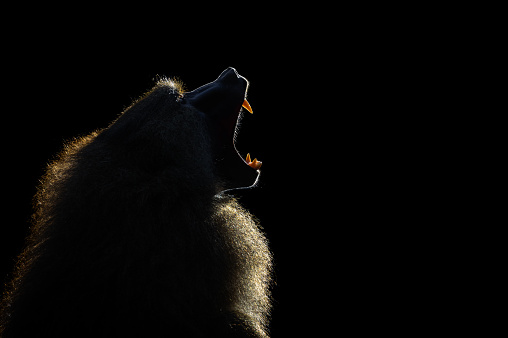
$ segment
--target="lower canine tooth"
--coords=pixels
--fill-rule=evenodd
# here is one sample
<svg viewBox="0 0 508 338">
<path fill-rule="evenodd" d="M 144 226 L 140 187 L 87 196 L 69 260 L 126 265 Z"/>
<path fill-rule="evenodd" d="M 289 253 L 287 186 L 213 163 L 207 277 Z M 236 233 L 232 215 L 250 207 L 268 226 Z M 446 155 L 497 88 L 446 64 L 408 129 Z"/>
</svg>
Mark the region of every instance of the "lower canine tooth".
<svg viewBox="0 0 508 338">
<path fill-rule="evenodd" d="M 250 164 L 249 162 L 249 166 L 257 170 L 261 168 L 262 162 L 257 160 L 258 159 L 254 159 Z"/>
<path fill-rule="evenodd" d="M 263 162 L 259 161 L 255 158 L 255 159 L 251 161 L 250 153 L 248 153 L 246 157 L 246 161 L 249 166 L 257 170 L 261 167 L 262 163 Z"/>
</svg>

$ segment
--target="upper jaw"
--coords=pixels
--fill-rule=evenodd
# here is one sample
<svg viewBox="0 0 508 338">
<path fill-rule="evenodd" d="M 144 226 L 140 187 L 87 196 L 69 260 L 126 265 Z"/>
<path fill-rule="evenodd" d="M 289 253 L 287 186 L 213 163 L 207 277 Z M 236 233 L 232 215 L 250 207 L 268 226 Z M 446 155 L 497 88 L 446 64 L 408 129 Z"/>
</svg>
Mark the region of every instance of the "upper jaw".
<svg viewBox="0 0 508 338">
<path fill-rule="evenodd" d="M 219 77 L 214 81 L 204 85 L 184 95 L 185 101 L 189 103 L 199 110 L 203 111 L 207 115 L 213 118 L 222 117 L 235 114 L 237 116 L 245 99 L 249 83 L 244 77 L 240 76 L 234 68 L 230 67 L 221 73 Z"/>
</svg>

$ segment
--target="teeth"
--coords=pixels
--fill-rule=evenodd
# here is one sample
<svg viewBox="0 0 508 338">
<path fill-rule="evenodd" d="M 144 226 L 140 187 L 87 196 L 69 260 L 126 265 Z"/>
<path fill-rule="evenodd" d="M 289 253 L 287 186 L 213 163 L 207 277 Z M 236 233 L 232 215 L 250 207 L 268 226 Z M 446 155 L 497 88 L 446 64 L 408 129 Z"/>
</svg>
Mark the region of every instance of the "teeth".
<svg viewBox="0 0 508 338">
<path fill-rule="evenodd" d="M 261 168 L 262 162 L 257 160 L 256 157 L 252 162 L 251 159 L 249 152 L 246 157 L 246 161 L 249 166 L 257 170 Z"/>
<path fill-rule="evenodd" d="M 251 167 L 257 170 L 261 168 L 262 163 L 261 161 L 257 161 L 257 159 L 255 159 L 248 165 Z"/>
<path fill-rule="evenodd" d="M 253 112 L 251 107 L 247 100 L 245 99 L 242 105 L 242 107 L 243 107 L 247 110 L 252 114 L 253 114 Z"/>
<path fill-rule="evenodd" d="M 246 161 L 248 165 L 252 168 L 256 170 L 260 169 L 262 162 L 257 160 L 255 157 L 251 162 L 251 158 L 249 152 L 246 157 Z M 242 107 L 249 111 L 252 115 L 253 112 L 251 107 L 247 100 L 245 99 L 242 105 Z"/>
</svg>

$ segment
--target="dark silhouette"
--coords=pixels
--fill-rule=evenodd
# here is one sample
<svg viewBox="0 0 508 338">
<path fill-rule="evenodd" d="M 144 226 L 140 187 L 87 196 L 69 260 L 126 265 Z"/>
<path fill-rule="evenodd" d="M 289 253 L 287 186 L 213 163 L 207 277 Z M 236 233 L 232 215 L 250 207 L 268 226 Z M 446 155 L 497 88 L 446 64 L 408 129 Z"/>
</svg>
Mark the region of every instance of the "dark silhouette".
<svg viewBox="0 0 508 338">
<path fill-rule="evenodd" d="M 271 270 L 271 257 L 266 240 L 253 218 L 224 190 L 252 184 L 259 172 L 239 157 L 233 144 L 237 119 L 244 103 L 248 82 L 230 67 L 216 81 L 185 94 L 176 82 L 163 78 L 147 93 L 135 102 L 107 128 L 69 142 L 47 169 L 34 200 L 35 211 L 30 235 L 16 265 L 13 278 L 3 295 L 0 334 L 3 338 L 26 337 L 267 337 L 267 315 L 270 309 L 269 289 Z"/>
</svg>

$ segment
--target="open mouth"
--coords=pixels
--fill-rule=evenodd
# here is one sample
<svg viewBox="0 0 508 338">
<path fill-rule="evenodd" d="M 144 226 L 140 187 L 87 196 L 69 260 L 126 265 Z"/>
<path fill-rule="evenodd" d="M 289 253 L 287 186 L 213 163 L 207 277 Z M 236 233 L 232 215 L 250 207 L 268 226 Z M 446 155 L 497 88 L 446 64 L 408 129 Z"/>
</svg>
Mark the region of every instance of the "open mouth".
<svg viewBox="0 0 508 338">
<path fill-rule="evenodd" d="M 247 164 L 247 165 L 256 170 L 258 170 L 261 168 L 262 162 L 257 160 L 255 157 L 253 160 L 251 160 L 250 153 L 247 153 L 245 160 L 245 161 Z M 245 98 L 242 106 L 244 108 L 252 114 L 253 114 L 253 111 L 249 103 Z M 239 153 L 237 149 L 237 153 L 242 157 Z M 236 151 L 236 147 L 235 145 L 235 149 Z"/>
<path fill-rule="evenodd" d="M 253 110 L 246 98 L 249 82 L 245 78 L 238 74 L 235 69 L 230 67 L 221 73 L 221 75 L 214 81 L 204 85 L 184 95 L 185 100 L 204 114 L 208 123 L 215 150 L 215 158 L 224 165 L 230 163 L 226 160 L 232 152 L 239 156 L 245 164 L 257 171 L 261 168 L 262 162 L 253 157 L 253 160 L 249 152 L 245 157 L 240 154 L 235 145 L 236 135 L 238 134 L 240 115 L 242 107 L 252 114 Z"/>
</svg>

